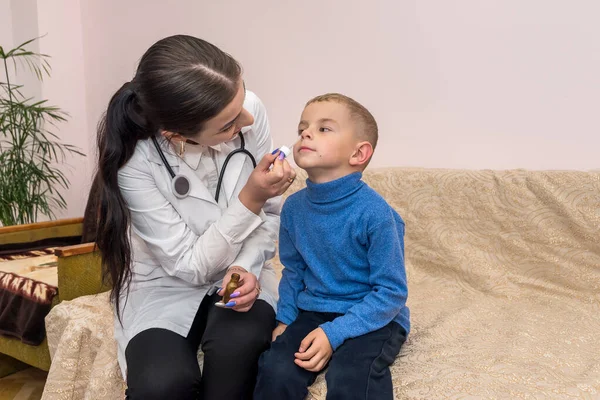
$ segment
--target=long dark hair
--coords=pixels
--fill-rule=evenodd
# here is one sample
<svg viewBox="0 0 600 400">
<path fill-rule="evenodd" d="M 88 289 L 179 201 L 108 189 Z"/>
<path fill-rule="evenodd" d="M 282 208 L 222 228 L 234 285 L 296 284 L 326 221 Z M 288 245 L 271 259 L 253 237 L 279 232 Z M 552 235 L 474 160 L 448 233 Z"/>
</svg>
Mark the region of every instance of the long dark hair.
<svg viewBox="0 0 600 400">
<path fill-rule="evenodd" d="M 120 295 L 128 290 L 131 279 L 131 247 L 129 235 L 130 216 L 128 206 L 121 193 L 118 184 L 118 171 L 132 156 L 139 140 L 147 139 L 161 130 L 175 132 L 185 136 L 195 134 L 201 131 L 205 122 L 219 113 L 236 95 L 242 68 L 232 57 L 206 41 L 191 36 L 177 35 L 160 40 L 148 49 L 141 59 L 133 80 L 123 85 L 111 98 L 106 112 L 99 124 L 97 142 L 99 153 L 98 168 L 95 180 L 97 195 L 97 208 L 96 243 L 102 255 L 103 277 L 112 287 L 111 300 L 115 305 L 120 321 Z"/>
</svg>

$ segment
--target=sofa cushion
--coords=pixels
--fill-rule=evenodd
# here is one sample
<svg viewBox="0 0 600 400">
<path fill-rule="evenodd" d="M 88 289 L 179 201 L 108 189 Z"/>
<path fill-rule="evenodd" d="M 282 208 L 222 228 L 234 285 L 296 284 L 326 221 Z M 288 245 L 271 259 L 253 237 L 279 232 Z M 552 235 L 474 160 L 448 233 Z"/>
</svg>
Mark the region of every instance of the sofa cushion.
<svg viewBox="0 0 600 400">
<path fill-rule="evenodd" d="M 597 339 L 600 324 L 600 173 L 565 171 L 480 171 L 389 168 L 367 171 L 364 179 L 390 202 L 406 221 L 406 258 L 412 331 L 392 369 L 395 397 L 399 399 L 480 398 L 542 398 L 563 399 L 600 397 L 600 343 Z M 76 398 L 113 399 L 122 396 L 123 384 L 116 362 L 116 348 L 112 334 L 112 319 L 106 295 L 84 297 L 55 307 L 47 318 L 48 337 L 53 359 L 46 390 L 46 399 L 60 398 L 68 387 L 77 392 Z M 322 373 L 310 389 L 309 399 L 325 399 L 326 385 Z M 301 188 L 305 174 L 300 170 L 292 191 Z"/>
</svg>

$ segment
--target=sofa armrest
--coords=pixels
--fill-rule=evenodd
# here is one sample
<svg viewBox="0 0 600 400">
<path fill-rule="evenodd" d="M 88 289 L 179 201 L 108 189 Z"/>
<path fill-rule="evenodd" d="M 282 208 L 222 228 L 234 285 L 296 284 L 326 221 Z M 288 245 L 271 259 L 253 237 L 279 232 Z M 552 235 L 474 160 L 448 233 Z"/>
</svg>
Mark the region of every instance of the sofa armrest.
<svg viewBox="0 0 600 400">
<path fill-rule="evenodd" d="M 69 246 L 66 246 L 58 248 L 54 251 L 55 255 L 59 257 L 68 257 L 78 255 L 95 253 L 93 252 L 97 251 L 94 243 L 85 243 L 81 244 Z"/>
<path fill-rule="evenodd" d="M 95 243 L 87 243 L 78 245 L 62 247 L 55 250 L 55 253 L 58 259 L 58 293 L 59 301 L 70 300 L 82 296 L 100 293 L 110 289 L 107 285 L 103 284 L 102 279 L 101 259 L 99 251 L 95 248 Z"/>
<path fill-rule="evenodd" d="M 17 225 L 4 227 L 0 227 L 0 246 L 15 245 L 21 243 L 40 243 L 43 245 L 43 241 L 49 241 L 52 246 L 51 239 L 74 237 L 80 237 L 82 233 L 83 218 L 68 219 L 53 221 L 49 221 L 31 224 Z"/>
</svg>

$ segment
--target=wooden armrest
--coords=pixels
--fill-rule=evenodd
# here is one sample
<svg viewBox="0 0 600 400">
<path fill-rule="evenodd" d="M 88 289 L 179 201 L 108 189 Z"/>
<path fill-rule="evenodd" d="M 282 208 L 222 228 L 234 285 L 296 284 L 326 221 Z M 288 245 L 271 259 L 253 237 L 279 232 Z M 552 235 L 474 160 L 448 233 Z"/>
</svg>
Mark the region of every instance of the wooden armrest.
<svg viewBox="0 0 600 400">
<path fill-rule="evenodd" d="M 31 230 L 38 229 L 58 227 L 60 226 L 69 225 L 79 224 L 83 223 L 83 218 L 79 218 L 65 219 L 29 224 L 15 225 L 3 227 L 0 227 L 0 234 L 8 233 L 12 233 Z"/>
<path fill-rule="evenodd" d="M 59 288 L 58 295 L 60 301 L 71 300 L 81 296 L 96 294 L 110 289 L 110 286 L 103 284 L 102 263 L 101 255 L 99 250 L 97 250 L 94 242 L 82 244 L 62 247 L 54 249 L 57 257 L 58 287 Z"/>
<path fill-rule="evenodd" d="M 89 242 L 91 243 L 87 243 L 76 245 L 62 247 L 55 249 L 55 255 L 58 257 L 68 257 L 72 256 L 77 255 L 92 253 L 96 251 L 96 246 L 94 242 Z"/>
</svg>

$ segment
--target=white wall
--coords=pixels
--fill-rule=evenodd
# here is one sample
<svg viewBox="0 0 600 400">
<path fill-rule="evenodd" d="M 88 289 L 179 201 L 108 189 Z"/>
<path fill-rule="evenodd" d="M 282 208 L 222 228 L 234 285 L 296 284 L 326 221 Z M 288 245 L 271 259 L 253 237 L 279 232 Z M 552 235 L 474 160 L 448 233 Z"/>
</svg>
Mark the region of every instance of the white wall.
<svg viewBox="0 0 600 400">
<path fill-rule="evenodd" d="M 87 153 L 93 153 L 96 125 L 112 93 L 133 75 L 137 61 L 153 42 L 169 34 L 186 33 L 205 38 L 231 53 L 244 64 L 246 84 L 264 100 L 269 112 L 276 144 L 288 144 L 294 140 L 297 122 L 304 103 L 313 96 L 336 90 L 355 98 L 371 110 L 380 124 L 380 143 L 371 166 L 409 166 L 467 168 L 591 169 L 600 167 L 596 152 L 600 145 L 600 120 L 596 117 L 600 104 L 600 26 L 597 22 L 600 2 L 588 0 L 574 2 L 539 0 L 463 0 L 450 2 L 439 0 L 308 0 L 300 2 L 256 0 L 251 2 L 180 0 L 171 3 L 163 0 L 93 1 L 65 0 L 50 2 L 38 1 L 40 34 L 48 32 L 48 51 L 53 57 L 55 91 L 43 94 L 72 113 L 74 120 L 65 137 L 78 143 L 85 131 Z M 83 208 L 82 197 L 90 181 L 92 157 L 85 163 L 85 179 L 77 180 L 68 215 L 78 215 Z M 64 93 L 58 88 L 70 77 Z"/>
</svg>

